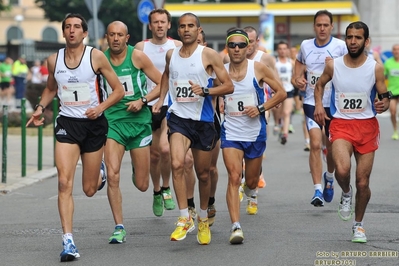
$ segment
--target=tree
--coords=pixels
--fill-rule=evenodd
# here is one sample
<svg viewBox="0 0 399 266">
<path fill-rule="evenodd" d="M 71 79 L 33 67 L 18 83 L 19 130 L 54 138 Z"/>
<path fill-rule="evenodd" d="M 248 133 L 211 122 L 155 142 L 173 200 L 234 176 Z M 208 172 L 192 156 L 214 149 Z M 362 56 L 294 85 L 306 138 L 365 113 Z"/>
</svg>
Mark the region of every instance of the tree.
<svg viewBox="0 0 399 266">
<path fill-rule="evenodd" d="M 3 0 L 0 0 L 0 12 L 9 10 L 10 8 L 10 6 L 6 4 L 5 5 Z"/>
<path fill-rule="evenodd" d="M 98 19 L 102 21 L 106 28 L 111 21 L 119 20 L 125 23 L 128 27 L 130 36 L 129 43 L 133 45 L 142 39 L 142 24 L 137 17 L 137 7 L 139 0 L 103 0 L 98 10 Z M 35 0 L 36 4 L 45 11 L 45 17 L 52 21 L 62 21 L 67 13 L 78 13 L 85 17 L 87 21 L 92 17 L 84 1 L 80 0 L 71 0 L 67 1 L 63 0 Z M 176 28 L 176 24 L 172 24 L 172 28 Z"/>
</svg>

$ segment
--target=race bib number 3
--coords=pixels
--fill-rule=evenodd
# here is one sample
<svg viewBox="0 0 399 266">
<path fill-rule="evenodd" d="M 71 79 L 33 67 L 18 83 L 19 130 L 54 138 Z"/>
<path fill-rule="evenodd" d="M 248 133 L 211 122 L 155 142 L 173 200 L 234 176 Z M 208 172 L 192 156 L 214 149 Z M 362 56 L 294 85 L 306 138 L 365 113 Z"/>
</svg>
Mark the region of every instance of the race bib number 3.
<svg viewBox="0 0 399 266">
<path fill-rule="evenodd" d="M 249 106 L 255 106 L 254 97 L 250 94 L 244 94 L 240 95 L 231 95 L 227 97 L 226 98 L 226 105 L 227 113 L 231 116 L 243 116 L 244 108 L 244 107 Z"/>
<path fill-rule="evenodd" d="M 364 111 L 367 106 L 367 95 L 364 93 L 341 93 L 339 96 L 339 104 L 338 102 L 340 112 L 343 113 L 360 113 Z"/>
<path fill-rule="evenodd" d="M 198 102 L 200 98 L 200 96 L 193 93 L 192 89 L 191 91 L 191 85 L 187 82 L 189 81 L 184 81 L 178 80 L 173 83 L 174 89 L 176 93 L 176 101 L 179 102 Z"/>
<path fill-rule="evenodd" d="M 64 104 L 64 105 L 73 106 L 78 106 L 89 105 L 90 103 L 90 89 L 88 84 L 86 83 L 67 83 L 69 84 L 64 84 L 62 87 L 62 91 L 61 98 Z"/>
</svg>

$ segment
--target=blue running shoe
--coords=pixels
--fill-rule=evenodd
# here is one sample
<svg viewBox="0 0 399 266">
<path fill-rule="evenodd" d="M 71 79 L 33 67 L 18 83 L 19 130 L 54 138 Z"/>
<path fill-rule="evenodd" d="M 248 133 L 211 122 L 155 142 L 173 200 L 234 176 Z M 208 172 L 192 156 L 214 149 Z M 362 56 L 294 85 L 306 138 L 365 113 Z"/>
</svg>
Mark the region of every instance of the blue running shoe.
<svg viewBox="0 0 399 266">
<path fill-rule="evenodd" d="M 107 177 L 106 173 L 105 164 L 103 160 L 101 163 L 100 171 L 102 179 L 102 183 L 101 184 L 98 188 L 98 191 L 100 191 L 105 185 Z"/>
<path fill-rule="evenodd" d="M 315 206 L 316 207 L 323 207 L 324 205 L 324 200 L 322 192 L 318 190 L 315 190 L 315 193 L 312 199 L 311 204 Z"/>
<path fill-rule="evenodd" d="M 331 202 L 333 200 L 334 192 L 333 180 L 329 181 L 326 177 L 326 172 L 324 172 L 323 177 L 324 181 L 324 185 L 323 196 L 325 201 L 327 202 Z"/>
<path fill-rule="evenodd" d="M 69 238 L 67 243 L 63 243 L 63 250 L 60 255 L 60 258 L 61 262 L 73 261 L 75 259 L 80 257 L 80 255 L 78 252 L 78 250 L 74 244 L 72 244 L 72 242 Z"/>
</svg>

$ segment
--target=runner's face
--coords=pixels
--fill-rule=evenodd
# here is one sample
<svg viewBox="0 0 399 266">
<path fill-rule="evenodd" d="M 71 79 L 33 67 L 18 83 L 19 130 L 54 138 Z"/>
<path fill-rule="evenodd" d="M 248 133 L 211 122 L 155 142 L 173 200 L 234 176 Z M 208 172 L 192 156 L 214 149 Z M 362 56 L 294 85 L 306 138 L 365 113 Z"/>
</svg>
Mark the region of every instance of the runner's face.
<svg viewBox="0 0 399 266">
<path fill-rule="evenodd" d="M 249 43 L 247 49 L 247 57 L 249 58 L 256 52 L 258 44 L 257 39 L 256 32 L 254 31 L 250 32 L 247 32 L 249 40 Z"/>
<path fill-rule="evenodd" d="M 352 29 L 348 29 L 347 34 L 345 38 L 346 45 L 348 50 L 348 54 L 353 58 L 357 58 L 363 53 L 366 46 L 366 43 L 369 39 L 365 40 L 364 37 L 364 31 L 363 29 L 359 29 L 351 28 Z"/>
<path fill-rule="evenodd" d="M 226 45 L 226 46 L 230 60 L 230 62 L 235 63 L 237 64 L 242 62 L 247 58 L 248 48 L 250 46 L 247 46 L 243 48 L 239 48 L 237 44 L 234 48 L 231 48 Z M 233 36 L 228 39 L 228 43 L 246 43 L 246 39 L 244 37 L 240 36 Z"/>
<path fill-rule="evenodd" d="M 279 57 L 284 57 L 288 56 L 288 48 L 286 44 L 280 44 L 279 46 L 278 44 L 277 52 Z"/>
<path fill-rule="evenodd" d="M 196 43 L 201 30 L 201 29 L 202 28 L 197 26 L 196 18 L 190 15 L 186 15 L 188 16 L 181 17 L 179 21 L 178 32 L 178 34 L 181 40 L 184 44 L 189 44 Z"/>
<path fill-rule="evenodd" d="M 113 54 L 118 54 L 124 51 L 126 47 L 128 40 L 130 36 L 128 35 L 126 31 L 126 27 L 122 24 L 118 23 L 114 23 L 108 26 L 108 27 L 106 36 L 109 48 Z"/>
<path fill-rule="evenodd" d="M 171 26 L 169 21 L 168 20 L 167 14 L 165 14 L 155 13 L 151 15 L 151 23 L 149 24 L 149 28 L 152 33 L 153 38 L 162 39 L 167 37 L 167 33 Z"/>
<path fill-rule="evenodd" d="M 314 25 L 314 30 L 316 35 L 316 39 L 319 45 L 320 44 L 324 44 L 328 42 L 331 36 L 331 33 L 333 29 L 333 26 L 328 15 L 321 15 L 316 18 Z"/>
<path fill-rule="evenodd" d="M 63 33 L 63 37 L 65 38 L 66 42 L 69 46 L 76 46 L 82 43 L 84 38 L 87 36 L 87 30 L 85 33 L 83 30 L 82 23 L 81 19 L 74 17 L 66 19 L 65 23 L 65 27 Z"/>
</svg>

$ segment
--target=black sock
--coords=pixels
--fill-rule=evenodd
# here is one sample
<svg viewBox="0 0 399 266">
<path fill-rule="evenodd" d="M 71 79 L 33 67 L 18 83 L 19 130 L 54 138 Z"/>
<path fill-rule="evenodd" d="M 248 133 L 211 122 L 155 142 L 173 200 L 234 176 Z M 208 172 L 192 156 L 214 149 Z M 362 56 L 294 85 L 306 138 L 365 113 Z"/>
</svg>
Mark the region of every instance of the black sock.
<svg viewBox="0 0 399 266">
<path fill-rule="evenodd" d="M 161 194 L 162 190 L 156 191 L 154 189 L 154 195 L 161 195 L 162 193 Z"/>
<path fill-rule="evenodd" d="M 213 205 L 215 202 L 215 197 L 209 197 L 208 206 Z"/>
<path fill-rule="evenodd" d="M 171 187 L 167 186 L 169 187 L 161 187 L 161 191 L 163 191 L 169 189 Z"/>
<path fill-rule="evenodd" d="M 187 199 L 188 205 L 190 207 L 191 207 L 195 208 L 194 199 L 195 198 L 189 198 L 191 199 Z"/>
</svg>

